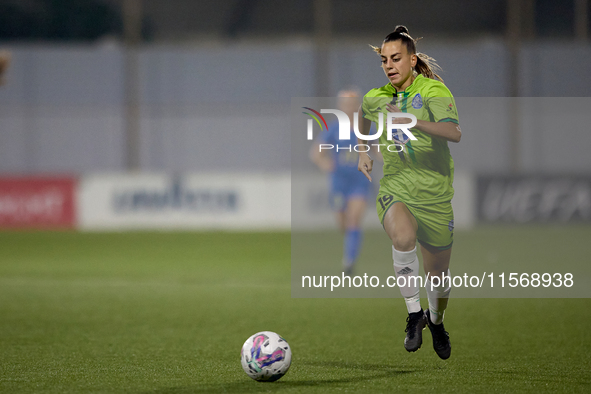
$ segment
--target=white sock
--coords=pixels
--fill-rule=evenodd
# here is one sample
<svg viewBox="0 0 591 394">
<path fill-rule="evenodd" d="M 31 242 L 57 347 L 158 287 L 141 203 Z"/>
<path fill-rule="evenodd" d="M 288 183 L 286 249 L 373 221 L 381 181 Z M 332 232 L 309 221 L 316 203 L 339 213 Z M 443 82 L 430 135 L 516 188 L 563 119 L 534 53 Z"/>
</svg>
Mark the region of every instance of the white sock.
<svg viewBox="0 0 591 394">
<path fill-rule="evenodd" d="M 447 308 L 451 286 L 451 280 L 446 279 L 438 286 L 433 286 L 433 290 L 431 287 L 431 281 L 426 281 L 426 289 L 429 303 L 430 319 L 433 324 L 441 324 L 443 321 L 445 309 Z M 448 270 L 444 278 L 450 277 L 450 271 Z"/>
<path fill-rule="evenodd" d="M 401 277 L 405 277 L 405 286 L 400 287 L 400 291 L 405 300 L 406 305 L 409 314 L 421 311 L 419 292 L 419 283 L 417 280 L 419 277 L 419 261 L 416 252 L 416 246 L 412 251 L 403 252 L 399 251 L 392 247 L 393 253 L 394 268 L 397 278 Z"/>
</svg>

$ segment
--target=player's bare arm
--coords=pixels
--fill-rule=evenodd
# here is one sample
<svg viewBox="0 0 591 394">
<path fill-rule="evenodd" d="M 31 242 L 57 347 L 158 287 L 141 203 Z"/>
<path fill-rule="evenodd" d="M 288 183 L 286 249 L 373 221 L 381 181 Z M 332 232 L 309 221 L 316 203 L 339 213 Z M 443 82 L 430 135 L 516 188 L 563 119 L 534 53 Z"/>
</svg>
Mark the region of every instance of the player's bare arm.
<svg viewBox="0 0 591 394">
<path fill-rule="evenodd" d="M 458 143 L 460 141 L 462 133 L 459 124 L 451 122 L 433 122 L 422 120 L 417 120 L 417 124 L 414 128 L 433 136 L 445 139 L 447 141 Z M 390 103 L 386 105 L 388 112 L 402 112 L 396 105 Z M 410 119 L 402 118 L 393 118 L 393 123 L 401 124 L 410 123 Z"/>
<path fill-rule="evenodd" d="M 459 125 L 452 122 L 431 122 L 422 120 L 418 120 L 415 127 L 419 130 L 433 136 L 442 138 L 448 141 L 457 143 L 460 142 L 461 137 L 462 133 Z"/>
</svg>

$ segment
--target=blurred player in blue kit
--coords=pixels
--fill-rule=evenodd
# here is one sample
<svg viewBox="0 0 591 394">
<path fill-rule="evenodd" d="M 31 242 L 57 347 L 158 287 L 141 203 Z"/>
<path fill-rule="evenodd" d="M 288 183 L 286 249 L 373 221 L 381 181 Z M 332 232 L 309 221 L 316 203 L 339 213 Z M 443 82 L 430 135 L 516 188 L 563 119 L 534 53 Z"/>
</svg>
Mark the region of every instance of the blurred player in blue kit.
<svg viewBox="0 0 591 394">
<path fill-rule="evenodd" d="M 352 275 L 353 270 L 361 248 L 362 240 L 361 223 L 365 214 L 371 185 L 362 173 L 358 172 L 358 155 L 352 147 L 357 144 L 357 139 L 352 131 L 350 140 L 339 140 L 339 128 L 336 118 L 332 123 L 328 123 L 328 129 L 321 133 L 310 151 L 310 158 L 321 170 L 330 174 L 330 205 L 336 213 L 338 226 L 344 234 L 343 270 L 346 275 Z M 339 91 L 338 98 L 338 109 L 346 113 L 353 125 L 353 113 L 357 111 L 361 102 L 360 92 L 353 88 Z M 330 144 L 334 148 L 329 148 Z"/>
</svg>

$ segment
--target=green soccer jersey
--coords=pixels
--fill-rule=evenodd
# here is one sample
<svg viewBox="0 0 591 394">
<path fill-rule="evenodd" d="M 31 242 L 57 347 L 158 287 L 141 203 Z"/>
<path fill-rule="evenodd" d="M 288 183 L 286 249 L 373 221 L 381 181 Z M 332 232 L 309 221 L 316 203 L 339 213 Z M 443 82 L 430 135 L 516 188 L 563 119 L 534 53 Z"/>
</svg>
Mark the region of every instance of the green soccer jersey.
<svg viewBox="0 0 591 394">
<path fill-rule="evenodd" d="M 399 92 L 389 83 L 382 87 L 373 89 L 366 94 L 363 100 L 363 116 L 379 125 L 379 113 L 383 113 L 383 131 L 379 139 L 380 149 L 384 159 L 384 177 L 381 182 L 387 182 L 390 187 L 396 189 L 396 197 L 401 201 L 411 204 L 433 204 L 448 201 L 454 196 L 453 184 L 454 165 L 446 140 L 431 136 L 414 128 L 409 130 L 418 139 L 405 141 L 401 131 L 393 131 L 406 146 L 399 153 L 394 146 L 387 148 L 395 142 L 387 139 L 386 122 L 388 112 L 386 106 L 390 102 L 395 103 L 400 110 L 415 115 L 418 120 L 434 122 L 452 122 L 458 124 L 458 117 L 455 102 L 450 91 L 442 82 L 427 78 L 419 74 L 410 86 Z"/>
</svg>

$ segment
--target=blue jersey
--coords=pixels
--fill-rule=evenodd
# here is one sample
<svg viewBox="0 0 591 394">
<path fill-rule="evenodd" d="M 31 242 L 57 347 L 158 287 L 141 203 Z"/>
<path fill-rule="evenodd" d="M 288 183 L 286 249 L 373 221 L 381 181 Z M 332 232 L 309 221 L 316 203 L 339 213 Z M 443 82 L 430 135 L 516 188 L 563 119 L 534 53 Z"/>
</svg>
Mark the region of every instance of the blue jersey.
<svg viewBox="0 0 591 394">
<path fill-rule="evenodd" d="M 331 155 L 334 165 L 334 170 L 330 173 L 331 183 L 331 204 L 335 210 L 343 210 L 347 200 L 352 197 L 358 197 L 367 198 L 370 190 L 370 183 L 366 177 L 358 170 L 358 153 L 354 150 L 354 146 L 357 145 L 357 138 L 352 131 L 350 140 L 340 140 L 338 122 L 328 123 L 328 130 L 323 131 L 319 137 L 319 143 L 324 144 L 332 144 L 334 148 L 322 152 L 327 152 Z"/>
<path fill-rule="evenodd" d="M 357 139 L 352 131 L 350 140 L 339 140 L 339 133 L 338 122 L 328 123 L 328 130 L 323 131 L 319 137 L 319 143 L 332 145 L 335 147 L 328 151 L 322 150 L 330 154 L 334 164 L 334 169 L 330 177 L 349 179 L 354 182 L 361 179 L 367 180 L 363 174 L 358 171 L 358 154 L 353 148 L 357 143 Z"/>
</svg>

